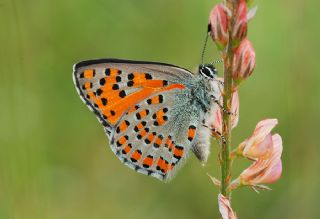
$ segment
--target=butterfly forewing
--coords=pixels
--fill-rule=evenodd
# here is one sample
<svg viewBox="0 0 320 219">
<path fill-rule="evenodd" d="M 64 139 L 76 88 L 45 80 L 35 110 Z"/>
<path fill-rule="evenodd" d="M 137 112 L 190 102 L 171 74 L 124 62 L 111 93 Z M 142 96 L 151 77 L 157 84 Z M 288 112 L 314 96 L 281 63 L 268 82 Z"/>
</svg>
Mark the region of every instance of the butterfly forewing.
<svg viewBox="0 0 320 219">
<path fill-rule="evenodd" d="M 134 62 L 110 59 L 103 60 L 94 60 L 81 62 L 75 65 L 74 70 L 74 80 L 82 98 L 93 111 L 97 114 L 100 121 L 107 127 L 113 127 L 129 107 L 132 106 L 156 92 L 160 92 L 166 90 L 183 88 L 178 82 L 186 79 L 192 77 L 192 74 L 186 70 L 173 66 L 162 64 L 158 64 L 143 62 Z"/>
<path fill-rule="evenodd" d="M 193 75 L 188 71 L 178 67 L 160 63 L 136 62 L 110 59 L 80 62 L 74 67 L 74 81 L 81 97 L 91 110 L 95 112 L 100 122 L 104 125 L 111 142 L 111 148 L 121 161 L 139 172 L 156 177 L 161 180 L 171 178 L 174 172 L 186 157 L 196 135 L 197 124 L 200 117 L 198 109 L 194 109 L 192 104 L 188 103 L 188 85 L 185 81 L 192 79 Z M 184 118 L 192 118 L 187 120 Z"/>
</svg>

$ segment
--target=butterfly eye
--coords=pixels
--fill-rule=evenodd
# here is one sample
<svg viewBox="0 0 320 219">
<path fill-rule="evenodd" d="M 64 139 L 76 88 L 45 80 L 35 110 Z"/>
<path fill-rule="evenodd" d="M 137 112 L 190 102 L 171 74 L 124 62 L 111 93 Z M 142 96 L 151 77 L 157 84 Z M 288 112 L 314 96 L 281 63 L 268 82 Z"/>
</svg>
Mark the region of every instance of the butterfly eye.
<svg viewBox="0 0 320 219">
<path fill-rule="evenodd" d="M 211 64 L 206 64 L 208 65 L 200 65 L 199 68 L 199 73 L 205 77 L 210 79 L 214 79 L 217 73 L 217 71 L 215 67 Z"/>
</svg>

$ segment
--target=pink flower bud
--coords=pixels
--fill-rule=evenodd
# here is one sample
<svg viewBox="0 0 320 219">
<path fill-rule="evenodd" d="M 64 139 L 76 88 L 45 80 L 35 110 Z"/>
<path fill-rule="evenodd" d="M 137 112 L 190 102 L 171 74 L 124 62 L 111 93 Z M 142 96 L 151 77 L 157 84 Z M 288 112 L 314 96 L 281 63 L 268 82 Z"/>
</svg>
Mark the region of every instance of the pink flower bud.
<svg viewBox="0 0 320 219">
<path fill-rule="evenodd" d="M 257 160 L 257 159 L 269 156 L 272 150 L 273 146 L 271 131 L 278 123 L 277 119 L 266 119 L 261 121 L 257 124 L 253 134 L 247 139 L 239 145 L 238 150 L 239 153 L 242 153 L 242 155 L 248 158 L 253 160 Z"/>
<path fill-rule="evenodd" d="M 213 40 L 221 51 L 224 49 L 228 42 L 228 23 L 227 8 L 221 3 L 215 6 L 212 10 L 210 14 L 209 21 L 209 32 Z"/>
<path fill-rule="evenodd" d="M 282 140 L 280 135 L 276 134 L 272 136 L 272 152 L 269 157 L 265 158 L 264 159 L 260 158 L 240 174 L 240 183 L 243 185 L 250 185 L 254 186 L 263 183 L 272 183 L 276 181 L 280 178 L 282 171 L 282 164 L 281 160 L 282 148 Z"/>
<path fill-rule="evenodd" d="M 230 202 L 226 197 L 221 194 L 219 194 L 218 197 L 219 210 L 222 217 L 222 219 L 237 219 L 237 218 L 231 207 Z"/>
<path fill-rule="evenodd" d="M 238 84 L 251 75 L 255 67 L 256 61 L 255 52 L 252 45 L 249 40 L 245 39 L 241 42 L 241 43 L 239 47 L 236 49 L 233 61 L 233 71 L 232 76 L 236 83 Z"/>
<path fill-rule="evenodd" d="M 232 112 L 231 119 L 232 128 L 236 127 L 238 123 L 239 119 L 239 98 L 238 91 L 235 91 L 233 94 L 232 99 L 231 114 Z M 222 131 L 222 120 L 223 112 L 221 108 L 217 107 L 214 113 L 214 117 L 215 117 L 213 124 L 211 124 L 211 127 L 215 129 L 217 131 L 221 133 Z M 221 100 L 221 104 L 222 106 L 222 102 Z"/>
<path fill-rule="evenodd" d="M 240 0 L 238 6 L 238 7 L 235 13 L 234 28 L 233 26 L 232 34 L 233 40 L 234 40 L 237 42 L 234 44 L 238 45 L 240 41 L 244 39 L 246 37 L 247 33 L 247 5 L 245 1 L 246 0 Z"/>
</svg>

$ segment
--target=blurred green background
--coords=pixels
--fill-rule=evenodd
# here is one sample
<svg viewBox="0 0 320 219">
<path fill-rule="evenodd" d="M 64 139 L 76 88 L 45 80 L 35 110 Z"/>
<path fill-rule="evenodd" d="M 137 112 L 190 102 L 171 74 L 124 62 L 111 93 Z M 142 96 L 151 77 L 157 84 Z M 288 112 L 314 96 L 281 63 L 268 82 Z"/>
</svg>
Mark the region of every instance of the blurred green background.
<svg viewBox="0 0 320 219">
<path fill-rule="evenodd" d="M 211 182 L 206 173 L 220 177 L 217 158 L 217 144 L 214 144 L 208 165 L 204 169 L 193 155 L 171 183 L 165 184 L 153 178 L 136 173 L 122 164 L 110 150 L 103 130 L 95 117 L 80 100 L 72 82 L 72 65 L 80 60 L 108 57 L 167 62 L 194 70 L 199 63 L 209 12 L 218 1 L 208 0 L 201 1 L 181 0 L 136 1 L 124 0 L 55 0 L 0 0 L 0 7 L 0 96 L 1 100 L 0 117 L 0 219 L 6 219 L 141 218 L 219 218 L 217 199 L 218 190 Z M 240 88 L 241 105 L 239 126 L 234 130 L 233 141 L 235 145 L 251 134 L 257 122 L 265 118 L 279 118 L 279 124 L 275 130 L 282 135 L 284 144 L 283 161 L 283 176 L 278 182 L 271 186 L 273 190 L 258 194 L 247 188 L 234 192 L 232 201 L 239 218 L 320 218 L 319 197 L 320 193 L 319 148 L 320 66 L 319 57 L 320 45 L 319 12 L 320 2 L 315 0 L 303 1 L 267 1 L 257 0 L 258 11 L 254 20 L 250 22 L 249 35 L 257 53 L 257 67 L 252 77 Z M 206 55 L 206 61 L 219 60 L 219 55 L 211 40 Z M 250 163 L 238 160 L 235 164 L 234 177 Z M 219 71 L 223 65 L 218 65 Z"/>
</svg>

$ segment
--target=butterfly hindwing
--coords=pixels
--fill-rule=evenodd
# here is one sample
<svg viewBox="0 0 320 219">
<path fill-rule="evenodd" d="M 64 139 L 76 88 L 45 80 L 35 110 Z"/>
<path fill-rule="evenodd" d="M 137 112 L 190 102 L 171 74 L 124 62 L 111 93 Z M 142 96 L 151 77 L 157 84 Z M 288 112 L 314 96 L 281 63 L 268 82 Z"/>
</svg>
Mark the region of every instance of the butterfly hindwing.
<svg viewBox="0 0 320 219">
<path fill-rule="evenodd" d="M 148 62 L 137 62 L 109 59 L 80 62 L 74 66 L 74 80 L 79 93 L 83 100 L 96 115 L 105 128 L 106 132 L 110 139 L 112 149 L 122 162 L 139 172 L 150 175 L 162 180 L 171 178 L 178 167 L 186 157 L 196 136 L 196 132 L 200 117 L 199 110 L 189 103 L 189 90 L 186 81 L 191 80 L 193 76 L 189 71 L 172 65 Z"/>
<path fill-rule="evenodd" d="M 164 180 L 170 179 L 178 168 L 186 158 L 196 134 L 196 130 L 199 116 L 196 109 L 189 108 L 181 105 L 176 104 L 180 102 L 175 100 L 181 91 L 177 90 L 172 90 L 166 92 L 154 95 L 141 102 L 123 116 L 120 122 L 112 135 L 112 148 L 119 158 L 130 167 L 144 174 L 153 176 L 159 179 Z M 186 121 L 185 116 L 191 116 L 192 119 Z M 158 101 L 160 99 L 163 101 Z"/>
</svg>

